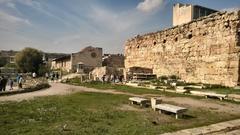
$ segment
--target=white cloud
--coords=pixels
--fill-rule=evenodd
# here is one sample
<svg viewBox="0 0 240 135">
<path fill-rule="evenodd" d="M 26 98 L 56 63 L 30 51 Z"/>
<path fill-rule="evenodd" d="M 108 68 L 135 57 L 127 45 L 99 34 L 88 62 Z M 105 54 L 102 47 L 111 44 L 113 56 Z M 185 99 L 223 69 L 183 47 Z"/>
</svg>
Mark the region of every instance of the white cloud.
<svg viewBox="0 0 240 135">
<path fill-rule="evenodd" d="M 156 10 L 161 8 L 162 4 L 163 4 L 164 0 L 144 0 L 144 1 L 139 3 L 137 7 L 137 9 L 143 12 L 144 12 L 148 13 Z"/>
<path fill-rule="evenodd" d="M 16 9 L 15 4 L 11 2 L 8 2 L 7 5 L 7 7 L 14 9 Z"/>
<path fill-rule="evenodd" d="M 116 12 L 109 10 L 103 9 L 105 8 L 97 7 L 95 6 L 90 13 L 89 18 L 97 25 L 106 31 L 110 31 L 112 33 L 123 33 L 130 30 L 131 29 L 136 27 L 148 19 L 148 17 L 143 17 L 143 15 L 135 10 L 126 11 L 120 12 Z"/>
<path fill-rule="evenodd" d="M 0 11 L 0 29 L 2 29 L 10 31 L 15 31 L 19 26 L 26 25 L 30 25 L 32 24 L 28 21 L 30 20 L 25 19 L 9 14 L 2 11 Z"/>
<path fill-rule="evenodd" d="M 231 12 L 240 10 L 240 7 L 235 7 L 231 8 L 227 8 L 221 10 L 223 11 L 226 11 Z"/>
<path fill-rule="evenodd" d="M 11 0 L 0 0 L 0 3 L 6 3 L 10 1 L 13 1 Z"/>
</svg>

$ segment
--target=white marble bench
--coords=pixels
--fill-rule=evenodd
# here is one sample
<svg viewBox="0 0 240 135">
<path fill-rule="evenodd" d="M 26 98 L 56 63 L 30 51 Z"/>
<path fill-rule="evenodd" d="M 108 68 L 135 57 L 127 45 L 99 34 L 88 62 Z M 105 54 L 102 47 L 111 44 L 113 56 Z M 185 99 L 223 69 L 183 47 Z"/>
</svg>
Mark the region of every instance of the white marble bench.
<svg viewBox="0 0 240 135">
<path fill-rule="evenodd" d="M 160 113 L 164 112 L 162 111 L 170 112 L 176 114 L 175 117 L 176 115 L 176 119 L 178 119 L 180 115 L 181 117 L 183 113 L 187 111 L 187 109 L 182 107 L 177 106 L 168 104 L 159 104 L 154 107 L 158 110 L 159 110 Z"/>
<path fill-rule="evenodd" d="M 129 99 L 131 102 L 131 104 L 139 104 L 141 106 L 147 106 L 145 105 L 151 101 L 149 100 L 144 98 L 138 97 L 130 97 Z"/>
</svg>

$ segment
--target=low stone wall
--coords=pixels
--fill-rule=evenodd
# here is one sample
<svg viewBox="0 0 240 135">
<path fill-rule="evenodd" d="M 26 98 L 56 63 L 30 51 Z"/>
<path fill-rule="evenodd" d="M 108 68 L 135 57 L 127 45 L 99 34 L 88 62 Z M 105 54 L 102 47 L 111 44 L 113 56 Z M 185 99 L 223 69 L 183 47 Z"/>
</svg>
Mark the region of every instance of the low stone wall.
<svg viewBox="0 0 240 135">
<path fill-rule="evenodd" d="M 0 92 L 0 96 L 14 95 L 17 94 L 25 93 L 32 92 L 44 89 L 51 87 L 48 83 L 40 83 L 35 85 L 34 85 L 26 87 L 27 88 L 16 90 L 10 91 Z"/>
</svg>

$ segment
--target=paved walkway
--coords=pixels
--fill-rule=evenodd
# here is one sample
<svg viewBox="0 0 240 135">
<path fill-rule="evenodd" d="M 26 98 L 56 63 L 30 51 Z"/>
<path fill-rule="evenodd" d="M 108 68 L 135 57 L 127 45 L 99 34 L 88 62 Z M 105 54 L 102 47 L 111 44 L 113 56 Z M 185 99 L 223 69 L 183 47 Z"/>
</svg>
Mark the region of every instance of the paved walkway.
<svg viewBox="0 0 240 135">
<path fill-rule="evenodd" d="M 240 119 L 237 120 L 235 120 L 214 124 L 207 126 L 195 128 L 182 130 L 176 132 L 170 133 L 166 133 L 161 135 L 240 135 Z"/>
</svg>

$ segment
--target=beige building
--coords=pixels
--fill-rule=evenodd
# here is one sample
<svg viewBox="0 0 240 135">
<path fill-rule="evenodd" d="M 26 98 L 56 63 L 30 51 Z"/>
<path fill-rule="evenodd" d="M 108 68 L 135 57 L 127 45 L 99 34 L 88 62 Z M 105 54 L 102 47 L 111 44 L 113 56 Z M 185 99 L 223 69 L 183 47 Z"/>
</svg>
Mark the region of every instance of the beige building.
<svg viewBox="0 0 240 135">
<path fill-rule="evenodd" d="M 96 67 L 101 67 L 102 65 L 102 48 L 97 48 L 89 46 L 85 48 L 79 52 L 75 53 L 70 54 L 72 55 L 67 55 L 63 57 L 58 58 L 53 60 L 52 63 L 51 68 L 54 69 L 60 69 L 64 71 L 71 72 L 88 73 Z"/>
<path fill-rule="evenodd" d="M 204 7 L 196 5 L 186 4 L 184 4 L 178 3 L 174 5 L 173 10 L 173 26 L 175 26 L 187 23 L 204 16 L 207 16 L 218 11 Z"/>
</svg>

